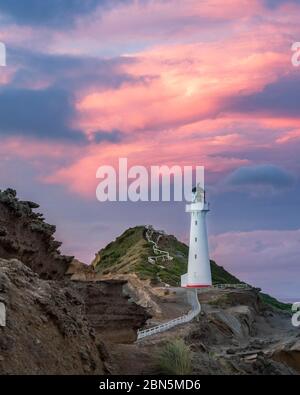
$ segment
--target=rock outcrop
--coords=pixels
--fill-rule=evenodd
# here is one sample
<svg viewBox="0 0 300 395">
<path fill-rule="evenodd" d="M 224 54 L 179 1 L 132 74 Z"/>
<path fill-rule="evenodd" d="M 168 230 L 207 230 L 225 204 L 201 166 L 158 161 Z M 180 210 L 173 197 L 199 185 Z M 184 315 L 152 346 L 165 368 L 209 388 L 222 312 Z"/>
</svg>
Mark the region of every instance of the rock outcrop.
<svg viewBox="0 0 300 395">
<path fill-rule="evenodd" d="M 0 374 L 55 374 L 102 374 L 111 370 L 111 361 L 107 346 L 110 342 L 119 343 L 133 343 L 137 337 L 137 330 L 142 327 L 150 316 L 146 309 L 134 303 L 128 292 L 127 281 L 122 279 L 98 281 L 93 275 L 95 270 L 72 258 L 62 255 L 59 249 L 62 244 L 54 239 L 56 227 L 46 223 L 42 214 L 32 211 L 39 207 L 36 203 L 18 200 L 15 190 L 8 189 L 0 193 Z M 83 281 L 71 281 L 73 273 L 79 273 L 77 280 L 83 279 Z"/>
<path fill-rule="evenodd" d="M 56 241 L 54 237 L 56 227 L 45 222 L 42 214 L 34 212 L 33 209 L 37 209 L 39 205 L 29 201 L 20 201 L 16 195 L 16 190 L 8 189 L 0 193 L 0 257 L 7 259 L 15 258 L 21 261 L 39 275 L 42 279 L 61 279 L 64 275 L 73 257 L 61 255 L 60 250 L 61 242 Z"/>
<path fill-rule="evenodd" d="M 218 370 L 225 374 L 270 374 L 274 375 L 289 374 L 295 374 L 300 369 L 299 348 L 295 330 L 291 327 L 290 314 L 266 306 L 260 299 L 258 290 L 252 289 L 248 290 L 238 290 L 208 291 L 200 295 L 203 309 L 203 314 L 198 323 L 193 323 L 185 339 L 195 352 L 195 372 L 205 374 L 213 374 L 212 365 L 218 366 Z"/>
<path fill-rule="evenodd" d="M 300 374 L 300 335 L 288 338 L 279 341 L 271 350 L 271 357 L 276 361 L 283 363 L 292 367 Z"/>
<path fill-rule="evenodd" d="M 0 296 L 6 307 L 7 314 L 5 327 L 0 327 L 0 374 L 103 374 L 105 370 L 105 365 L 100 353 L 101 345 L 95 341 L 95 333 L 85 314 L 85 304 L 80 294 L 70 286 L 42 280 L 29 268 L 17 260 L 6 260 L 0 259 Z"/>
<path fill-rule="evenodd" d="M 137 343 L 113 347 L 116 367 L 115 374 L 124 365 L 124 374 L 156 374 L 160 373 L 157 363 L 157 356 L 168 341 L 173 342 L 179 338 L 184 339 L 186 344 L 191 350 L 193 374 L 198 375 L 216 375 L 220 374 L 233 375 L 296 375 L 299 370 L 299 335 L 296 329 L 291 326 L 290 314 L 265 306 L 260 300 L 257 289 L 241 290 L 231 290 L 211 289 L 199 293 L 202 309 L 201 314 L 193 321 L 187 324 L 178 326 L 168 331 L 143 339 Z M 167 298 L 157 299 L 158 304 L 164 311 L 171 310 L 175 300 L 177 305 L 182 302 L 182 290 L 176 290 L 176 294 Z M 157 316 L 157 325 L 165 318 L 165 314 L 159 321 Z M 140 362 L 137 366 L 135 363 L 138 358 Z M 174 316 L 169 318 L 175 318 L 176 311 L 173 311 Z"/>
<path fill-rule="evenodd" d="M 0 327 L 0 374 L 102 374 L 110 371 L 111 361 L 107 346 L 110 342 L 119 343 L 129 343 L 136 341 L 137 329 L 141 327 L 150 316 L 145 309 L 129 301 L 127 296 L 124 292 L 124 281 L 85 282 L 57 281 L 47 281 L 43 280 L 29 268 L 16 259 L 6 260 L 0 258 L 0 302 L 6 306 L 6 327 Z"/>
<path fill-rule="evenodd" d="M 138 227 L 130 229 L 98 253 L 93 266 L 87 266 L 71 257 L 62 256 L 59 250 L 61 243 L 54 239 L 55 227 L 46 223 L 42 215 L 33 211 L 38 205 L 29 201 L 20 201 L 12 188 L 0 193 L 0 374 L 98 374 L 113 373 L 140 374 L 144 372 L 152 372 L 154 351 L 167 341 L 181 336 L 194 352 L 194 373 L 214 374 L 218 371 L 227 374 L 295 374 L 299 369 L 299 338 L 293 334 L 281 341 L 282 336 L 289 335 L 286 313 L 273 310 L 270 304 L 283 309 L 287 307 L 266 295 L 269 305 L 265 303 L 259 290 L 211 289 L 199 295 L 203 313 L 192 322 L 137 343 L 137 330 L 145 326 L 152 326 L 187 313 L 190 308 L 185 291 L 179 288 L 161 288 L 162 283 L 177 285 L 181 274 L 186 270 L 188 247 L 181 243 L 173 236 L 164 235 L 160 240 L 161 246 L 173 256 L 173 261 L 155 265 L 149 264 L 147 257 L 152 251 L 144 236 L 145 227 Z M 212 261 L 213 282 L 231 283 L 240 281 Z"/>
<path fill-rule="evenodd" d="M 86 314 L 87 318 L 99 339 L 105 340 L 116 343 L 133 343 L 137 338 L 137 330 L 142 327 L 151 316 L 146 309 L 130 300 L 130 296 L 127 292 L 126 281 L 118 280 L 106 280 L 108 281 L 90 282 L 73 282 L 72 287 L 79 293 L 83 299 L 86 307 Z"/>
</svg>

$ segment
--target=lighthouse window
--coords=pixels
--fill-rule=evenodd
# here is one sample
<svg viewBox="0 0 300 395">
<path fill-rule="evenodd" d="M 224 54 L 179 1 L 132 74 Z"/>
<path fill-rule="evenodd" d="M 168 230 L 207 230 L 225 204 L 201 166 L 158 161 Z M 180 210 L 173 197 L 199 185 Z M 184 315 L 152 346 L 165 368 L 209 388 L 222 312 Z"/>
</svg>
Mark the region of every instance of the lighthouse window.
<svg viewBox="0 0 300 395">
<path fill-rule="evenodd" d="M 197 254 L 195 254 L 195 259 L 197 259 Z"/>
<path fill-rule="evenodd" d="M 195 221 L 195 225 L 197 225 L 197 221 Z"/>
<path fill-rule="evenodd" d="M 195 242 L 197 242 L 197 237 L 195 237 Z"/>
</svg>

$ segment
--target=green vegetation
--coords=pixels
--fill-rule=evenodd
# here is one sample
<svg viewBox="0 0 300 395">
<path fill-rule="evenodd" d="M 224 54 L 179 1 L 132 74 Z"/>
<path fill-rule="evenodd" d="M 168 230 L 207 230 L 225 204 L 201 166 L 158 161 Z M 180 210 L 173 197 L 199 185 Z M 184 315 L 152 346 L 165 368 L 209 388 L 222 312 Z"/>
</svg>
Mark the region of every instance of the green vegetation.
<svg viewBox="0 0 300 395">
<path fill-rule="evenodd" d="M 151 245 L 144 239 L 145 230 L 145 226 L 138 226 L 133 228 L 130 228 L 114 241 L 109 244 L 98 253 L 93 263 L 96 271 L 103 274 L 114 273 L 120 273 L 125 274 L 134 272 L 143 280 L 149 279 L 154 283 L 163 282 L 173 286 L 180 286 L 180 276 L 187 272 L 188 252 L 188 246 L 178 240 L 173 236 L 164 236 L 160 239 L 159 246 L 162 250 L 168 251 L 174 260 L 164 262 L 160 261 L 155 264 L 150 264 L 147 260 L 149 256 L 153 255 L 153 250 Z M 237 284 L 242 282 L 239 279 L 229 273 L 222 267 L 211 261 L 212 278 L 214 284 Z M 287 311 L 291 309 L 290 305 L 282 303 L 268 295 L 261 293 L 261 298 L 263 302 L 275 308 Z M 158 234 L 154 234 L 154 240 L 157 238 Z"/>
<path fill-rule="evenodd" d="M 189 347 L 185 344 L 183 340 L 178 339 L 163 346 L 159 351 L 156 357 L 157 366 L 159 373 L 169 375 L 187 375 L 192 373 L 192 362 L 191 357 L 192 353 Z"/>
<path fill-rule="evenodd" d="M 180 276 L 187 272 L 188 250 L 188 246 L 180 242 L 173 236 L 167 236 L 162 238 L 159 244 L 160 248 L 169 252 L 173 259 L 171 262 L 159 262 L 153 265 L 149 264 L 147 259 L 149 255 L 153 255 L 153 251 L 151 246 L 144 238 L 145 227 L 139 226 L 127 230 L 119 237 L 108 245 L 98 253 L 93 263 L 97 272 L 105 274 L 110 273 L 127 273 L 134 272 L 138 274 L 141 279 L 149 279 L 154 282 L 162 281 L 172 286 L 180 286 Z M 229 273 L 223 267 L 219 267 L 215 262 L 211 261 L 212 274 L 214 283 L 239 283 L 240 281 Z"/>
<path fill-rule="evenodd" d="M 218 266 L 214 261 L 211 261 L 211 267 L 213 282 L 213 284 L 238 284 L 242 282 L 225 270 L 222 266 Z"/>
<path fill-rule="evenodd" d="M 272 306 L 273 308 L 285 311 L 291 312 L 292 305 L 291 304 L 283 303 L 274 298 L 269 295 L 264 293 L 260 293 L 261 300 L 266 304 Z"/>
<path fill-rule="evenodd" d="M 137 271 L 137 267 L 147 261 L 148 254 L 151 254 L 151 247 L 143 237 L 144 227 L 140 226 L 134 228 L 130 228 L 126 231 L 114 241 L 110 243 L 97 254 L 95 259 L 92 264 L 94 265 L 96 271 L 103 274 L 112 273 L 128 273 Z"/>
</svg>

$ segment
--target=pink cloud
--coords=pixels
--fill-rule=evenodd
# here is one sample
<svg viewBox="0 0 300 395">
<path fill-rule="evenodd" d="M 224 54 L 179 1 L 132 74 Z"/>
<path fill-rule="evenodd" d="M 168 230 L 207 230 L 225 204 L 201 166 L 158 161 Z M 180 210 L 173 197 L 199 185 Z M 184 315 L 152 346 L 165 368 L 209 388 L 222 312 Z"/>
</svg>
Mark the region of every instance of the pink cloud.
<svg viewBox="0 0 300 395">
<path fill-rule="evenodd" d="M 162 39 L 171 42 L 175 39 L 183 42 L 189 41 L 201 32 L 209 39 L 212 35 L 210 30 L 213 26 L 215 33 L 223 34 L 221 23 L 227 23 L 227 29 L 231 30 L 237 20 L 245 21 L 252 16 L 261 14 L 263 10 L 262 3 L 258 0 L 228 0 L 225 7 L 221 0 L 200 1 L 196 0 L 150 0 L 145 2 L 136 0 L 128 3 L 115 5 L 104 12 L 100 9 L 91 15 L 77 18 L 76 27 L 71 34 L 62 32 L 56 34 L 55 40 L 52 44 L 52 51 L 62 53 L 71 53 L 75 54 L 97 52 L 102 49 L 107 50 L 109 45 L 120 45 L 124 42 L 126 48 L 134 47 L 138 43 L 149 45 Z M 105 37 L 105 40 L 99 41 L 99 37 Z M 74 37 L 76 37 L 76 45 L 74 45 Z M 132 43 L 128 47 L 128 42 Z"/>
<path fill-rule="evenodd" d="M 103 164 L 116 164 L 119 157 L 128 157 L 132 164 L 142 164 L 148 166 L 152 164 L 204 164 L 210 172 L 223 173 L 241 165 L 249 164 L 249 159 L 240 159 L 237 154 L 244 150 L 280 146 L 298 138 L 300 125 L 297 120 L 262 114 L 251 116 L 246 114 L 226 112 L 226 103 L 230 98 L 263 91 L 266 85 L 274 82 L 291 72 L 290 54 L 290 42 L 292 35 L 300 34 L 296 11 L 299 7 L 288 5 L 266 11 L 261 1 L 231 0 L 225 3 L 220 0 L 205 1 L 192 0 L 184 1 L 164 1 L 134 2 L 130 5 L 121 5 L 108 10 L 101 17 L 96 13 L 91 16 L 79 18 L 74 31 L 51 33 L 44 49 L 58 53 L 95 54 L 103 48 L 98 37 L 107 37 L 111 40 L 129 40 L 139 34 L 142 41 L 149 34 L 160 39 L 146 49 L 126 54 L 126 46 L 120 48 L 122 54 L 133 60 L 121 66 L 121 71 L 135 78 L 135 82 L 125 82 L 115 89 L 94 88 L 87 90 L 80 88 L 75 92 L 77 113 L 73 120 L 72 125 L 83 130 L 92 143 L 94 134 L 100 131 L 110 132 L 117 130 L 125 135 L 124 142 L 92 144 L 77 149 L 53 143 L 49 146 L 36 142 L 24 143 L 15 139 L 6 142 L 7 152 L 13 152 L 17 155 L 35 158 L 42 153 L 58 161 L 67 155 L 68 159 L 66 166 L 57 165 L 45 181 L 63 184 L 77 193 L 90 197 L 94 196 L 96 183 L 95 175 L 98 167 Z M 41 89 L 54 81 L 50 80 L 32 82 L 31 88 Z M 230 150 L 232 157 L 223 158 L 223 153 Z M 221 24 L 223 28 L 217 29 L 210 23 Z M 33 31 L 27 30 L 24 38 L 29 37 Z M 171 41 L 165 38 L 172 30 Z M 229 23 L 225 29 L 221 22 Z M 12 41 L 15 36 L 10 32 Z M 265 134 L 260 130 L 269 130 Z M 202 19 L 208 22 L 201 24 Z"/>
<path fill-rule="evenodd" d="M 128 158 L 128 166 L 141 165 L 148 167 L 155 165 L 169 165 L 189 166 L 205 165 L 206 169 L 215 172 L 221 172 L 228 171 L 238 166 L 249 164 L 248 160 L 233 158 L 227 158 L 226 162 L 218 155 L 227 143 L 237 144 L 240 139 L 239 135 L 216 136 L 212 139 L 200 140 L 186 139 L 182 135 L 182 139 L 172 140 L 168 136 L 162 137 L 153 136 L 149 133 L 147 137 L 143 136 L 134 141 L 121 143 L 117 145 L 106 143 L 86 147 L 86 150 L 81 151 L 80 156 L 73 164 L 66 167 L 58 169 L 55 173 L 47 177 L 46 181 L 52 183 L 57 183 L 65 185 L 72 191 L 88 198 L 94 198 L 97 184 L 96 176 L 96 172 L 99 166 L 110 165 L 118 169 L 118 162 L 119 158 L 124 157 Z M 214 153 L 214 157 L 209 156 Z"/>
<path fill-rule="evenodd" d="M 290 141 L 291 140 L 295 140 L 300 139 L 300 129 L 296 130 L 293 130 L 288 132 L 284 134 L 276 140 L 277 143 L 282 144 Z M 300 121 L 299 123 L 299 129 L 300 127 Z"/>
<path fill-rule="evenodd" d="M 9 84 L 12 80 L 14 74 L 14 70 L 10 69 L 6 67 L 2 67 L 1 65 L 0 72 L 0 86 L 4 86 Z"/>
<path fill-rule="evenodd" d="M 63 157 L 66 153 L 66 148 L 64 144 L 60 144 L 56 142 L 50 143 L 49 141 L 45 142 L 42 142 L 35 139 L 27 139 L 19 137 L 8 137 L 6 138 L 1 138 L 1 142 L 0 151 L 2 158 L 8 157 L 7 158 L 16 156 L 23 159 L 42 158 L 59 158 Z M 69 147 L 69 152 L 70 156 L 75 155 L 75 151 L 80 151 L 80 148 L 76 147 Z"/>
<path fill-rule="evenodd" d="M 123 66 L 124 72 L 137 77 L 153 76 L 140 83 L 125 83 L 118 89 L 91 92 L 78 100 L 77 109 L 80 114 L 79 120 L 82 127 L 89 131 L 118 129 L 128 133 L 143 130 L 157 130 L 170 128 L 196 122 L 203 119 L 214 118 L 222 111 L 222 106 L 227 97 L 235 96 L 241 94 L 248 94 L 261 91 L 266 85 L 277 80 L 286 70 L 286 60 L 281 51 L 269 49 L 267 35 L 262 42 L 254 33 L 213 43 L 200 43 L 164 46 L 134 54 L 135 62 Z M 282 38 L 282 44 L 286 41 Z"/>
</svg>

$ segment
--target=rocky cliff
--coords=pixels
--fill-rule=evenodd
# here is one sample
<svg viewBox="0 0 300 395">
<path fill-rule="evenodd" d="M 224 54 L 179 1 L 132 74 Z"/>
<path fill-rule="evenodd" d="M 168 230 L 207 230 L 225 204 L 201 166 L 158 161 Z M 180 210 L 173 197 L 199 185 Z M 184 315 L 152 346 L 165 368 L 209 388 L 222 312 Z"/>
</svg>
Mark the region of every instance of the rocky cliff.
<svg viewBox="0 0 300 395">
<path fill-rule="evenodd" d="M 146 258 L 152 253 L 150 245 L 145 239 L 145 227 L 138 227 L 130 229 L 96 255 L 94 266 L 87 267 L 80 262 L 59 254 L 60 243 L 54 239 L 55 227 L 48 225 L 41 215 L 32 211 L 39 207 L 34 203 L 17 200 L 15 191 L 9 189 L 0 193 L 0 374 L 87 374 L 126 373 L 130 374 L 155 373 L 153 355 L 168 341 L 181 336 L 194 352 L 194 373 L 283 374 L 293 374 L 299 370 L 299 336 L 292 331 L 289 314 L 277 310 L 282 304 L 269 297 L 276 309 L 266 305 L 258 290 L 211 289 L 199 295 L 202 307 L 202 315 L 189 324 L 177 327 L 170 331 L 136 343 L 137 329 L 166 321 L 187 313 L 190 309 L 184 289 L 161 287 L 165 283 L 177 286 L 180 274 L 186 271 L 188 247 L 178 241 L 174 236 L 164 235 L 160 239 L 160 248 L 169 251 L 174 261 L 151 265 Z M 212 261 L 213 282 L 224 283 L 238 283 L 238 279 Z"/>
<path fill-rule="evenodd" d="M 126 287 L 127 281 L 121 280 L 106 280 L 108 281 L 80 282 L 73 282 L 73 288 L 80 294 L 84 301 L 86 315 L 98 338 L 104 340 L 117 343 L 131 343 L 137 340 L 137 330 L 142 327 L 151 316 L 146 309 L 132 301 Z"/>
<path fill-rule="evenodd" d="M 0 259 L 0 302 L 6 306 L 6 327 L 0 327 L 0 374 L 101 374 L 109 372 L 111 362 L 108 350 L 110 342 L 125 343 L 135 342 L 137 329 L 144 325 L 146 321 L 150 316 L 145 309 L 129 301 L 124 289 L 124 282 L 120 281 L 92 283 L 87 282 L 83 283 L 72 282 L 68 280 L 60 281 L 44 281 L 28 267 L 16 259 L 8 260 Z"/>
<path fill-rule="evenodd" d="M 290 314 L 267 306 L 262 302 L 257 290 L 253 289 L 240 290 L 236 289 L 211 289 L 199 292 L 202 311 L 198 317 L 190 323 L 176 327 L 168 331 L 145 338 L 137 343 L 124 345 L 113 346 L 112 351 L 115 357 L 115 373 L 123 366 L 124 374 L 156 374 L 161 373 L 157 362 L 157 356 L 166 344 L 172 343 L 179 339 L 183 339 L 187 347 L 189 347 L 192 361 L 192 373 L 196 375 L 216 375 L 220 374 L 233 375 L 295 375 L 300 373 L 300 344 L 299 329 L 292 327 Z M 149 326 L 163 322 L 169 313 L 168 320 L 178 316 L 178 312 L 174 307 L 181 307 L 182 312 L 189 308 L 184 302 L 184 294 L 182 290 L 178 289 L 162 297 L 156 298 L 156 302 L 163 312 L 162 316 L 154 315 L 151 321 L 148 321 Z M 138 358 L 139 364 L 134 363 Z"/>
<path fill-rule="evenodd" d="M 33 209 L 37 209 L 39 205 L 33 202 L 19 200 L 16 195 L 16 191 L 9 189 L 0 192 L 0 257 L 6 259 L 17 258 L 39 275 L 42 279 L 62 279 L 73 257 L 63 256 L 59 250 L 61 242 L 55 240 L 54 234 L 56 230 L 55 226 L 46 223 L 42 214 L 34 212 Z"/>
<path fill-rule="evenodd" d="M 39 206 L 35 203 L 18 199 L 14 190 L 8 189 L 0 194 L 0 374 L 104 374 L 110 371 L 112 362 L 109 351 L 109 343 L 130 343 L 136 340 L 138 329 L 142 327 L 150 316 L 146 309 L 133 302 L 126 290 L 126 280 L 88 281 L 71 281 L 67 271 L 75 265 L 78 271 L 78 264 L 82 272 L 89 271 L 83 264 L 61 254 L 59 248 L 62 244 L 54 239 L 55 226 L 47 224 L 41 214 L 34 212 Z"/>
<path fill-rule="evenodd" d="M 32 270 L 17 260 L 6 260 L 0 259 L 0 295 L 2 303 L 6 305 L 6 326 L 0 329 L 0 374 L 102 374 L 106 370 L 101 355 L 101 344 L 95 342 L 95 333 L 85 314 L 85 306 L 81 295 L 69 285 L 41 280 Z"/>
</svg>

